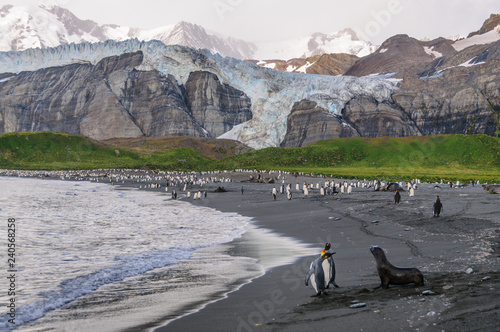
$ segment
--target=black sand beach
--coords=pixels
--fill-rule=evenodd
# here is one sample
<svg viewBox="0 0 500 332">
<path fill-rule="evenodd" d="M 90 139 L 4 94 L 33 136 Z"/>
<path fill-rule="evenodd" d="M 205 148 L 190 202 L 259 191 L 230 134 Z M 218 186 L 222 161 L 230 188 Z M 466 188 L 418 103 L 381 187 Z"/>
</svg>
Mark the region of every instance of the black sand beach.
<svg viewBox="0 0 500 332">
<path fill-rule="evenodd" d="M 332 243 L 337 272 L 336 282 L 341 287 L 328 290 L 329 295 L 312 298 L 314 290 L 303 283 L 310 264 L 317 256 L 306 257 L 293 264 L 275 268 L 219 301 L 210 304 L 198 312 L 173 321 L 155 331 L 191 331 L 200 330 L 223 331 L 329 331 L 333 330 L 348 331 L 416 330 L 433 331 L 491 331 L 500 329 L 500 257 L 500 211 L 499 196 L 485 193 L 481 186 L 467 186 L 463 188 L 451 188 L 447 185 L 420 184 L 413 198 L 403 191 L 400 205 L 393 204 L 394 192 L 376 192 L 371 188 L 355 188 L 352 193 L 332 196 L 319 196 L 319 190 L 313 190 L 306 199 L 302 193 L 295 192 L 292 201 L 287 200 L 285 194 L 278 194 L 276 202 L 272 200 L 272 188 L 281 184 L 251 184 L 238 182 L 247 178 L 248 174 L 232 174 L 234 182 L 221 184 L 229 192 L 215 193 L 216 184 L 203 187 L 208 192 L 207 199 L 191 201 L 223 211 L 230 211 L 253 217 L 257 225 L 317 246 L 318 255 L 326 242 Z M 369 250 L 373 244 L 383 248 L 390 262 L 397 267 L 417 267 L 425 276 L 425 286 L 406 285 L 392 286 L 387 290 L 375 289 L 380 283 L 374 259 Z M 289 175 L 284 183 L 298 184 L 325 182 L 322 178 L 302 177 L 296 178 Z M 432 206 L 436 195 L 440 195 L 445 209 L 439 218 L 432 217 Z M 348 306 L 359 302 L 367 305 L 353 310 Z M 244 195 L 239 191 L 244 186 Z"/>
<path fill-rule="evenodd" d="M 286 175 L 284 182 L 292 184 L 293 200 L 287 200 L 286 194 L 279 194 L 280 179 L 278 184 L 246 183 L 250 173 L 229 173 L 216 175 L 231 178 L 232 182 L 210 183 L 199 186 L 188 186 L 187 190 L 207 192 L 207 196 L 201 199 L 186 198 L 184 192 L 178 189 L 180 199 L 226 212 L 235 212 L 252 218 L 255 225 L 298 240 L 317 248 L 317 255 L 302 258 L 292 264 L 272 268 L 263 275 L 237 289 L 193 313 L 174 320 L 154 331 L 367 331 L 410 331 L 500 331 L 500 196 L 486 193 L 480 185 L 456 187 L 426 183 L 419 184 L 414 197 L 402 191 L 401 204 L 395 205 L 393 192 L 376 191 L 372 188 L 354 188 L 351 194 L 321 196 L 318 189 L 311 190 L 308 197 L 295 189 L 296 183 L 323 184 L 326 178 Z M 397 267 L 417 267 L 425 277 L 425 286 L 406 285 L 375 289 L 380 283 L 374 259 L 369 249 L 375 244 L 383 248 L 390 262 Z M 326 242 L 331 242 L 337 271 L 336 282 L 341 288 L 327 289 L 328 295 L 313 297 L 314 289 L 305 286 L 304 280 L 310 264 L 318 256 Z M 251 256 L 241 238 L 226 245 L 231 255 Z M 437 194 L 445 207 L 440 217 L 433 217 L 432 207 Z M 273 200 L 271 189 L 276 186 L 278 190 L 277 200 Z M 359 308 L 349 308 L 358 302 L 366 305 Z M 121 185 L 138 187 L 138 184 L 129 182 Z M 165 193 L 164 187 L 157 189 L 147 189 Z M 222 186 L 227 192 L 215 192 Z M 284 249 L 279 255 L 290 255 Z M 265 177 L 276 177 L 278 173 L 274 173 Z M 193 311 L 191 307 L 180 315 Z"/>
</svg>

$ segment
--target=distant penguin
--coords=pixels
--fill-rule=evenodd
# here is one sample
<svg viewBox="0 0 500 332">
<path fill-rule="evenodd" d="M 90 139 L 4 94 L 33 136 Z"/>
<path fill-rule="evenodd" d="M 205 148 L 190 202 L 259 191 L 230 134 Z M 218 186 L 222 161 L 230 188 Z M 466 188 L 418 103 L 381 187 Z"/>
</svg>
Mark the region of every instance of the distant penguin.
<svg viewBox="0 0 500 332">
<path fill-rule="evenodd" d="M 332 255 L 336 253 L 335 252 L 331 253 L 329 251 L 331 247 L 331 243 L 326 243 L 325 247 L 321 254 L 322 257 L 325 258 L 322 263 L 322 267 L 324 272 L 325 280 L 325 288 L 328 289 L 331 283 L 334 287 L 339 288 L 339 287 L 335 282 L 335 278 L 336 274 L 335 265 Z"/>
<path fill-rule="evenodd" d="M 410 187 L 409 191 L 409 195 L 410 197 L 414 197 L 414 191 L 413 187 Z"/>
<path fill-rule="evenodd" d="M 434 209 L 434 217 L 439 217 L 440 214 L 443 206 L 440 200 L 440 197 L 438 196 L 436 196 L 436 200 L 433 207 Z"/>
<path fill-rule="evenodd" d="M 395 204 L 399 204 L 400 202 L 401 196 L 398 190 L 397 189 L 394 197 Z"/>
<path fill-rule="evenodd" d="M 325 295 L 324 290 L 326 289 L 325 280 L 325 275 L 322 264 L 326 260 L 323 255 L 312 262 L 310 269 L 307 274 L 305 280 L 305 285 L 308 286 L 310 281 L 312 287 L 316 293 L 313 297 L 319 296 L 323 292 Z"/>
</svg>

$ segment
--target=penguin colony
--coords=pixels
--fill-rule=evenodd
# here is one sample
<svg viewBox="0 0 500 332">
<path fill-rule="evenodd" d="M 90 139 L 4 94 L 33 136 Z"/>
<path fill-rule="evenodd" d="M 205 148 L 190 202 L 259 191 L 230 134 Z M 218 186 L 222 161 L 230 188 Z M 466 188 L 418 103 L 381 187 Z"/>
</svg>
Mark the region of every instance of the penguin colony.
<svg viewBox="0 0 500 332">
<path fill-rule="evenodd" d="M 32 171 L 0 170 L 0 176 L 42 178 L 51 178 L 76 181 L 92 181 L 97 183 L 122 184 L 139 184 L 139 189 L 150 189 L 163 190 L 172 195 L 172 199 L 176 199 L 178 195 L 177 190 L 183 192 L 185 197 L 195 200 L 207 198 L 207 192 L 201 189 L 206 184 L 234 182 L 227 171 L 207 172 L 181 172 L 151 171 L 124 169 L 98 169 L 82 171 Z M 312 183 L 304 182 L 300 184 L 296 182 L 294 191 L 302 193 L 302 198 L 308 198 L 312 191 L 317 191 L 320 196 L 345 194 L 350 196 L 356 188 L 371 188 L 375 190 L 389 190 L 393 187 L 396 194 L 394 203 L 399 204 L 400 200 L 400 191 L 408 191 L 408 196 L 413 197 L 421 181 L 416 179 L 409 182 L 389 183 L 378 180 L 369 181 L 365 180 L 338 181 L 328 180 Z M 327 243 L 320 256 L 312 262 L 305 280 L 306 286 L 311 285 L 316 293 L 312 296 L 320 296 L 331 285 L 337 288 L 339 287 L 335 282 L 336 271 L 333 256 L 336 252 L 330 252 L 331 245 Z M 387 288 L 389 284 L 398 284 L 414 283 L 423 286 L 423 275 L 415 268 L 397 268 L 388 262 L 382 250 L 378 247 L 369 248 L 376 260 L 382 288 Z M 288 200 L 292 200 L 292 184 L 287 179 L 296 175 L 308 175 L 303 173 L 292 173 L 277 171 L 278 175 L 272 179 L 274 184 L 279 183 L 279 194 L 285 194 Z M 435 201 L 433 208 L 434 216 L 438 217 L 443 208 L 438 195 Z M 250 179 L 258 172 L 260 179 L 263 171 L 249 170 L 237 170 L 233 172 L 251 174 Z M 395 271 L 400 274 L 402 270 L 407 274 L 405 278 L 398 279 L 389 273 Z M 467 186 L 457 181 L 457 184 L 449 183 L 450 187 L 461 188 Z M 278 192 L 275 185 L 272 189 L 272 199 L 276 201 Z M 480 185 L 479 181 L 471 181 L 471 185 Z M 435 189 L 439 190 L 442 186 L 436 185 Z M 245 189 L 241 186 L 241 195 Z M 441 185 L 445 184 L 441 180 Z M 277 172 L 268 172 L 272 174 Z"/>
</svg>

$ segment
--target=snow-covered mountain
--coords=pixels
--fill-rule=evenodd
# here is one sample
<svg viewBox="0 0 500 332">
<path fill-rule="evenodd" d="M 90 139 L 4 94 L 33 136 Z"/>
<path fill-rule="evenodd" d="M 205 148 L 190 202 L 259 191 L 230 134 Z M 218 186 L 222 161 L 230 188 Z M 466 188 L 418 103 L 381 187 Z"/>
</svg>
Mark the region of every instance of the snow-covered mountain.
<svg viewBox="0 0 500 332">
<path fill-rule="evenodd" d="M 110 24 L 100 25 L 90 20 L 81 20 L 68 10 L 57 6 L 17 6 L 7 5 L 0 9 L 0 51 L 18 51 L 33 48 L 42 48 L 55 47 L 63 44 L 89 42 L 97 42 L 109 40 L 121 41 L 134 38 L 144 41 L 159 40 L 169 46 L 174 44 L 202 49 L 207 49 L 214 53 L 241 59 L 253 57 L 256 48 L 254 44 L 229 37 L 225 38 L 208 32 L 201 26 L 185 22 L 181 22 L 174 25 L 165 26 L 151 30 L 143 30 L 136 28 L 119 26 Z"/>
<path fill-rule="evenodd" d="M 42 48 L 55 47 L 63 44 L 89 42 L 102 42 L 108 40 L 122 41 L 135 38 L 141 41 L 159 40 L 168 45 L 178 45 L 187 46 L 199 49 L 207 49 L 211 52 L 240 59 L 256 59 L 261 60 L 278 59 L 287 60 L 295 58 L 306 58 L 327 53 L 344 53 L 361 57 L 374 52 L 377 47 L 359 39 L 353 30 L 347 29 L 330 34 L 318 33 L 288 41 L 266 42 L 255 44 L 234 38 L 221 36 L 217 33 L 209 32 L 199 25 L 183 22 L 150 30 L 142 30 L 137 28 L 121 26 L 110 24 L 101 25 L 91 20 L 81 20 L 68 10 L 57 6 L 40 5 L 22 6 L 7 5 L 0 9 L 0 51 L 19 51 L 31 48 Z"/>
<path fill-rule="evenodd" d="M 256 59 L 263 60 L 278 59 L 287 60 L 297 58 L 308 58 L 316 55 L 336 53 L 343 53 L 362 57 L 374 52 L 378 47 L 368 42 L 360 40 L 355 32 L 348 28 L 340 31 L 328 34 L 318 32 L 308 36 L 286 41 L 276 41 L 260 44 L 256 54 Z"/>
</svg>

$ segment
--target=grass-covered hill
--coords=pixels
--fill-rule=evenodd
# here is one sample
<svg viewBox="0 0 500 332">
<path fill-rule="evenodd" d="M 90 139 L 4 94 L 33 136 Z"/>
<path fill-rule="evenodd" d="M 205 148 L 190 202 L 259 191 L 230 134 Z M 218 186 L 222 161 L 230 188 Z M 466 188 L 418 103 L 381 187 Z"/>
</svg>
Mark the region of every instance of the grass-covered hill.
<svg viewBox="0 0 500 332">
<path fill-rule="evenodd" d="M 419 178 L 429 180 L 447 179 L 451 180 L 462 179 L 480 179 L 484 181 L 500 181 L 500 139 L 484 135 L 440 135 L 436 136 L 393 138 L 344 138 L 327 140 L 302 148 L 270 148 L 243 154 L 222 161 L 227 168 L 238 167 L 246 168 L 279 169 L 293 171 L 311 172 L 347 178 L 388 178 L 396 180 L 403 179 Z"/>
<path fill-rule="evenodd" d="M 0 136 L 0 168 L 17 169 L 84 169 L 107 168 L 143 168 L 169 170 L 185 170 L 189 171 L 247 169 L 280 170 L 331 175 L 347 178 L 359 178 L 405 180 L 416 178 L 427 180 L 464 180 L 477 179 L 490 182 L 500 182 L 500 139 L 484 135 L 445 135 L 418 137 L 392 138 L 348 138 L 325 140 L 312 145 L 300 148 L 270 148 L 254 151 L 234 141 L 207 139 L 183 138 L 154 138 L 120 139 L 103 142 L 95 141 L 82 136 L 46 132 L 42 133 L 11 133 Z"/>
</svg>

